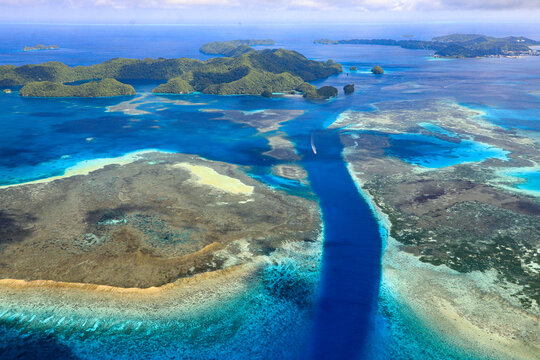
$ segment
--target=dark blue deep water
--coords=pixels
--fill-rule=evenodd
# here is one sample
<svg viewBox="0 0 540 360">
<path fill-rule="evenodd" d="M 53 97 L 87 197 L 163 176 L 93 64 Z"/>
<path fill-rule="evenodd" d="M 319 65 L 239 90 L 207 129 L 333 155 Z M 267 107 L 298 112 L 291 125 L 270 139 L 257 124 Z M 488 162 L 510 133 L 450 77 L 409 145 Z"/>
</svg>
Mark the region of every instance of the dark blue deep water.
<svg viewBox="0 0 540 360">
<path fill-rule="evenodd" d="M 315 83 L 341 87 L 354 81 L 356 94 L 323 103 L 314 103 L 299 99 L 268 99 L 250 96 L 214 96 L 204 95 L 154 96 L 148 92 L 157 84 L 133 83 L 141 98 L 139 109 L 149 113 L 136 115 L 106 111 L 108 107 L 134 98 L 80 99 L 22 99 L 15 94 L 0 94 L 0 185 L 24 182 L 63 174 L 65 170 L 87 160 L 120 156 L 138 150 L 149 149 L 196 154 L 206 158 L 246 166 L 250 174 L 271 186 L 296 194 L 305 195 L 309 190 L 298 182 L 281 180 L 271 174 L 270 167 L 280 162 L 262 154 L 270 149 L 267 139 L 251 127 L 219 118 L 221 114 L 201 111 L 207 109 L 253 111 L 267 109 L 300 109 L 306 112 L 280 128 L 293 140 L 322 210 L 324 235 L 321 271 L 314 274 L 320 284 L 316 302 L 307 308 L 292 301 L 274 298 L 255 284 L 249 293 L 206 313 L 154 320 L 147 314 L 121 315 L 92 313 L 86 315 L 62 309 L 25 309 L 0 303 L 0 359 L 109 359 L 365 359 L 369 348 L 369 359 L 478 359 L 473 355 L 452 346 L 397 305 L 390 293 L 380 289 L 383 236 L 370 209 L 358 192 L 342 158 L 342 146 L 338 132 L 326 129 L 344 110 L 373 111 L 371 104 L 383 100 L 449 99 L 486 112 L 489 120 L 499 125 L 539 134 L 540 57 L 516 59 L 480 59 L 433 61 L 429 52 L 377 46 L 313 46 L 312 40 L 323 37 L 341 39 L 360 37 L 398 38 L 407 33 L 422 39 L 454 32 L 478 32 L 496 36 L 523 35 L 540 39 L 540 30 L 533 26 L 426 24 L 416 26 L 356 25 L 326 27 L 298 26 L 249 27 L 245 25 L 217 27 L 144 26 L 0 25 L 0 64 L 20 64 L 59 61 L 72 65 L 89 65 L 116 57 L 182 57 L 207 58 L 198 52 L 199 45 L 212 40 L 243 38 L 274 38 L 278 46 L 300 51 L 311 59 L 324 60 L 331 58 L 347 67 L 357 66 L 359 71 L 337 75 Z M 505 159 L 506 152 L 471 140 L 456 143 L 417 133 L 391 136 L 387 154 L 430 169 L 489 158 Z M 21 52 L 22 47 L 39 43 L 60 45 L 59 51 Z M 388 71 L 383 77 L 372 76 L 368 70 L 378 63 Z M 537 172 L 518 175 L 530 179 L 525 187 L 538 187 Z M 194 105 L 173 103 L 182 99 Z"/>
</svg>

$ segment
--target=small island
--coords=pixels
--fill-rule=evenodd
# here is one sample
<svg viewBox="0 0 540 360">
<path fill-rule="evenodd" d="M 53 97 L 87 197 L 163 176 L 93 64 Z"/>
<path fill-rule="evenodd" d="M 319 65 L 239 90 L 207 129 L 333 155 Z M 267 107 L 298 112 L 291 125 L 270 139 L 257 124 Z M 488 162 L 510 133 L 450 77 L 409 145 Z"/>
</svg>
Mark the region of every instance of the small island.
<svg viewBox="0 0 540 360">
<path fill-rule="evenodd" d="M 380 66 L 376 66 L 372 68 L 371 71 L 373 74 L 378 75 L 384 74 L 384 71 L 382 67 Z"/>
<path fill-rule="evenodd" d="M 47 45 L 37 44 L 39 45 L 31 46 L 25 46 L 23 50 L 24 51 L 30 51 L 49 50 L 54 50 L 59 49 L 59 46 L 55 45 Z"/>
<path fill-rule="evenodd" d="M 99 81 L 93 81 L 78 85 L 67 85 L 48 81 L 32 82 L 24 86 L 20 91 L 20 95 L 24 97 L 109 97 L 116 96 L 135 95 L 135 90 L 131 85 L 125 84 L 113 79 L 104 79 Z"/>
<path fill-rule="evenodd" d="M 343 90 L 346 95 L 353 94 L 355 90 L 354 85 L 355 84 L 348 84 L 344 86 Z"/>
<path fill-rule="evenodd" d="M 363 39 L 341 40 L 319 39 L 314 41 L 315 44 L 330 45 L 348 44 L 397 46 L 408 49 L 416 49 L 431 50 L 435 51 L 435 57 L 450 58 L 498 57 L 499 56 L 505 56 L 510 57 L 526 55 L 539 56 L 540 54 L 530 47 L 540 45 L 540 41 L 533 40 L 522 36 L 517 37 L 511 36 L 499 38 L 478 34 L 452 34 L 433 38 L 432 40 L 404 40 L 382 39 Z"/>
<path fill-rule="evenodd" d="M 267 46 L 275 44 L 274 40 L 270 39 L 247 39 L 245 40 L 217 41 L 204 44 L 200 47 L 200 52 L 204 54 L 211 55 L 217 55 L 232 56 L 237 55 L 248 52 L 253 50 L 250 46 Z"/>
<path fill-rule="evenodd" d="M 322 86 L 321 88 L 317 89 L 315 86 L 308 83 L 302 83 L 296 90 L 303 93 L 303 97 L 309 99 L 329 99 L 338 96 L 338 91 L 335 87 L 331 86 Z"/>
</svg>

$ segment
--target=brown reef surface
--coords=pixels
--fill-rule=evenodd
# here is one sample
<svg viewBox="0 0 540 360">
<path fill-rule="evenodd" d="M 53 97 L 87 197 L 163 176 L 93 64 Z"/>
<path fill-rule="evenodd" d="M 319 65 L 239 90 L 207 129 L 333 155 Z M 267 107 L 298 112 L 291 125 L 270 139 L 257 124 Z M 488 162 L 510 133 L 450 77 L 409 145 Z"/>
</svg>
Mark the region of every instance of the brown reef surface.
<svg viewBox="0 0 540 360">
<path fill-rule="evenodd" d="M 131 162 L 113 161 L 108 165 L 94 171 L 68 174 L 64 177 L 0 188 L 0 254 L 0 279 L 49 280 L 58 282 L 94 284 L 125 288 L 145 288 L 161 286 L 183 278 L 250 262 L 259 255 L 267 255 L 286 242 L 298 242 L 315 241 L 319 235 L 320 220 L 318 207 L 315 202 L 274 190 L 246 175 L 236 166 L 187 155 L 146 151 Z"/>
<path fill-rule="evenodd" d="M 513 169 L 539 169 L 540 151 L 537 142 L 524 134 L 500 128 L 484 119 L 482 113 L 447 100 L 378 102 L 370 112 L 346 111 L 331 127 L 341 131 L 341 139 L 345 146 L 344 155 L 350 172 L 389 234 L 383 259 L 383 282 L 417 317 L 442 333 L 445 338 L 476 350 L 481 349 L 492 358 L 517 359 L 535 359 L 540 355 L 540 199 L 537 194 L 512 187 L 520 180 L 503 175 Z M 427 168 L 415 165 L 387 155 L 386 150 L 390 145 L 388 134 L 420 133 L 455 142 L 472 139 L 507 151 L 508 160 L 490 159 L 440 168 Z M 422 123 L 430 123 L 442 128 L 443 132 L 431 132 Z"/>
</svg>

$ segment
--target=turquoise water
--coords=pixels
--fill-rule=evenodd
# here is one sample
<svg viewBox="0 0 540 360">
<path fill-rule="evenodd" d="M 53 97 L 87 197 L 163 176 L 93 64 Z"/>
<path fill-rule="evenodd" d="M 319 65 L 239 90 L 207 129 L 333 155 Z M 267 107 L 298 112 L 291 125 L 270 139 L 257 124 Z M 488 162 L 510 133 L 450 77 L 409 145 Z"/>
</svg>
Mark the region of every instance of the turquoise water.
<svg viewBox="0 0 540 360">
<path fill-rule="evenodd" d="M 325 129 L 345 110 L 372 111 L 371 103 L 383 100 L 450 99 L 482 109 L 500 109 L 487 115 L 489 120 L 511 128 L 526 125 L 530 131 L 538 131 L 540 99 L 526 94 L 537 89 L 540 72 L 540 58 L 428 61 L 429 52 L 377 46 L 315 46 L 312 39 L 321 37 L 350 38 L 353 33 L 376 37 L 398 37 L 412 30 L 390 27 L 317 29 L 313 27 L 257 29 L 241 27 L 211 28 L 126 28 L 8 27 L 1 29 L 6 36 L 0 39 L 0 63 L 22 64 L 56 59 L 73 65 L 94 63 L 114 57 L 183 56 L 206 58 L 196 50 L 205 41 L 242 37 L 246 33 L 275 38 L 279 46 L 299 50 L 311 59 L 332 59 L 366 70 L 379 63 L 388 71 L 383 77 L 366 73 L 344 73 L 315 83 L 319 85 L 334 85 L 341 90 L 337 100 L 317 104 L 300 99 L 268 99 L 250 96 L 217 96 L 201 95 L 157 96 L 149 94 L 138 108 L 149 113 L 137 115 L 106 111 L 108 107 L 133 98 L 85 99 L 22 99 L 15 94 L 0 94 L 0 184 L 10 184 L 58 175 L 83 160 L 114 157 L 145 148 L 195 154 L 211 159 L 242 165 L 254 177 L 275 188 L 306 197 L 312 189 L 323 211 L 325 241 L 322 255 L 315 250 L 277 254 L 278 263 L 266 266 L 245 292 L 210 309 L 162 314 L 151 312 L 116 313 L 82 308 L 33 308 L 0 303 L 0 358 L 31 358 L 32 354 L 41 354 L 41 358 L 122 359 L 301 359 L 305 358 L 348 359 L 479 359 L 457 348 L 409 314 L 395 295 L 379 287 L 381 278 L 380 259 L 382 243 L 378 225 L 345 169 L 338 133 Z M 468 139 L 455 139 L 442 128 L 426 125 L 430 132 L 451 137 L 446 140 L 426 133 L 391 135 L 387 154 L 430 169 L 492 158 L 506 160 L 506 151 Z M 302 110 L 306 113 L 281 127 L 296 145 L 312 186 L 307 186 L 271 175 L 271 167 L 281 162 L 262 154 L 270 149 L 267 139 L 250 126 L 219 119 L 220 114 L 200 111 L 206 109 L 241 110 L 249 114 L 263 109 Z M 16 49 L 28 41 L 58 43 L 63 49 L 57 52 L 24 53 Z M 415 28 L 425 38 L 462 29 L 442 26 Z M 134 82 L 137 93 L 148 92 L 157 84 Z M 354 81 L 355 96 L 342 96 L 341 87 Z M 302 263 L 320 263 L 321 271 L 309 272 Z M 267 286 L 270 279 L 276 280 L 292 286 Z M 184 100 L 198 105 L 173 104 L 170 100 Z M 523 29 L 524 34 L 534 38 L 534 29 Z M 489 34 L 508 35 L 498 27 Z M 402 89 L 414 83 L 414 94 Z M 529 183 L 538 185 L 538 176 L 532 175 Z M 318 152 L 314 154 L 311 147 L 312 138 Z"/>
<path fill-rule="evenodd" d="M 522 180 L 521 182 L 515 185 L 516 188 L 528 191 L 535 192 L 540 194 L 540 171 L 536 170 L 530 171 L 525 171 L 505 172 L 506 175 L 518 178 Z"/>
<path fill-rule="evenodd" d="M 402 133 L 389 135 L 390 141 L 390 147 L 386 149 L 387 154 L 398 157 L 408 162 L 428 168 L 440 168 L 455 165 L 466 162 L 480 162 L 489 158 L 495 158 L 505 161 L 509 160 L 506 155 L 510 152 L 489 145 L 471 140 L 466 140 L 462 139 L 457 142 L 452 142 L 421 134 Z"/>
</svg>

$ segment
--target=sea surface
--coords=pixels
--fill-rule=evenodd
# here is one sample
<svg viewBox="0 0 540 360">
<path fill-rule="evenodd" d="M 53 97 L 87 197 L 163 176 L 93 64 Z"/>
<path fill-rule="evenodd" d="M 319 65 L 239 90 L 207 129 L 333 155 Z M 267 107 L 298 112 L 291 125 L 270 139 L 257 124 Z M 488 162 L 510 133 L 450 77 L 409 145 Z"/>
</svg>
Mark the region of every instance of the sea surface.
<svg viewBox="0 0 540 360">
<path fill-rule="evenodd" d="M 538 137 L 540 130 L 540 57 L 471 59 L 436 61 L 428 51 L 364 45 L 314 46 L 313 39 L 389 38 L 400 39 L 403 34 L 413 34 L 418 40 L 451 33 L 482 33 L 495 36 L 522 35 L 540 40 L 540 27 L 526 24 L 488 25 L 442 23 L 413 25 L 386 24 L 317 26 L 313 25 L 224 26 L 0 25 L 0 64 L 20 65 L 59 60 L 70 65 L 90 65 L 116 57 L 137 58 L 177 57 L 208 58 L 197 50 L 204 42 L 246 38 L 273 38 L 279 47 L 295 50 L 314 60 L 332 59 L 343 64 L 347 72 L 313 83 L 339 87 L 339 98 L 318 104 L 299 98 L 266 98 L 251 96 L 176 95 L 159 97 L 150 93 L 157 84 L 148 82 L 131 83 L 142 97 L 138 108 L 148 113 L 136 115 L 107 111 L 109 107 L 134 98 L 70 99 L 40 99 L 0 93 L 0 186 L 57 176 L 84 160 L 115 157 L 145 149 L 188 153 L 245 166 L 251 175 L 270 186 L 302 196 L 310 192 L 304 184 L 274 177 L 269 169 L 280 162 L 262 154 L 270 149 L 269 142 L 252 127 L 217 118 L 215 113 L 200 111 L 206 109 L 257 111 L 267 109 L 302 109 L 304 114 L 288 122 L 281 128 L 294 142 L 324 216 L 324 242 L 321 271 L 316 273 L 319 291 L 316 302 L 308 307 L 268 297 L 258 286 L 212 312 L 157 321 L 136 313 L 127 320 L 90 312 L 87 319 L 72 313 L 21 310 L 0 305 L 0 357 L 56 359 L 120 359 L 335 359 L 480 359 L 475 355 L 455 347 L 396 303 L 394 294 L 381 285 L 381 261 L 385 235 L 350 177 L 342 157 L 343 146 L 336 131 L 326 128 L 345 110 L 373 111 L 372 102 L 403 100 L 448 99 L 484 112 L 491 122 Z M 436 168 L 491 158 L 506 160 L 507 151 L 471 139 L 457 143 L 422 134 L 391 135 L 387 154 L 420 166 Z M 539 191 L 539 172 L 530 171 L 513 174 L 524 179 L 518 187 Z M 37 44 L 59 44 L 60 50 L 23 52 L 22 47 Z M 340 89 L 351 81 L 357 85 L 354 96 L 344 96 Z M 379 64 L 386 70 L 385 76 L 373 76 L 368 69 Z M 426 122 L 423 127 L 437 133 L 446 131 Z M 348 72 L 350 66 L 358 66 L 357 72 Z M 193 105 L 180 104 L 174 100 L 183 100 Z"/>
</svg>

